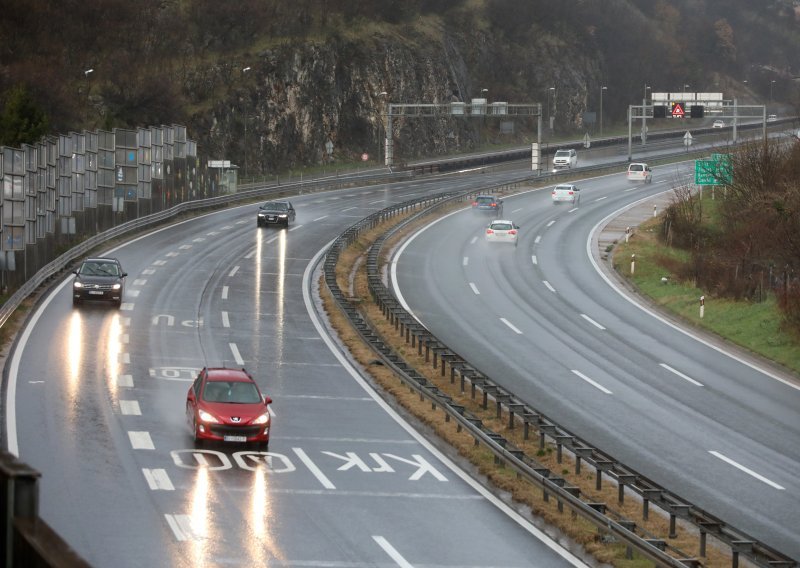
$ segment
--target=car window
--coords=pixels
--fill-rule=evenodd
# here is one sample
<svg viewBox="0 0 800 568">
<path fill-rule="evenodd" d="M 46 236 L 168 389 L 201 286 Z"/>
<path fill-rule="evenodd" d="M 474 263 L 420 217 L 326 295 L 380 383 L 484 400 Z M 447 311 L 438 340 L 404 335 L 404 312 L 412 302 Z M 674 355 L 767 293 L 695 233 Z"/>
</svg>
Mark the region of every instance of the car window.
<svg viewBox="0 0 800 568">
<path fill-rule="evenodd" d="M 91 262 L 91 263 L 87 262 L 83 263 L 79 270 L 79 274 L 84 275 L 92 276 L 97 275 L 99 271 L 99 267 L 97 263 Z"/>
<path fill-rule="evenodd" d="M 510 223 L 493 223 L 490 227 L 494 230 L 511 230 L 512 228 L 512 224 Z"/>
<path fill-rule="evenodd" d="M 270 203 L 266 203 L 263 207 L 269 209 L 281 211 L 283 211 L 287 210 L 287 204 L 282 202 L 268 202 Z"/>
<path fill-rule="evenodd" d="M 556 156 L 559 157 L 568 157 L 570 154 L 570 152 L 566 150 L 560 150 L 556 152 Z"/>
<path fill-rule="evenodd" d="M 639 164 L 632 164 L 630 167 L 630 171 L 643 171 L 643 166 Z"/>
<path fill-rule="evenodd" d="M 207 383 L 203 393 L 203 401 L 212 402 L 249 404 L 261 402 L 261 398 L 257 389 L 253 383 L 234 381 L 215 381 Z"/>
<path fill-rule="evenodd" d="M 494 198 L 490 197 L 479 197 L 475 200 L 479 203 L 484 204 L 489 204 L 495 202 Z"/>
<path fill-rule="evenodd" d="M 253 383 L 245 382 L 233 382 L 229 392 L 229 402 L 234 403 L 251 404 L 258 403 L 262 401 L 261 397 L 256 387 Z"/>
</svg>

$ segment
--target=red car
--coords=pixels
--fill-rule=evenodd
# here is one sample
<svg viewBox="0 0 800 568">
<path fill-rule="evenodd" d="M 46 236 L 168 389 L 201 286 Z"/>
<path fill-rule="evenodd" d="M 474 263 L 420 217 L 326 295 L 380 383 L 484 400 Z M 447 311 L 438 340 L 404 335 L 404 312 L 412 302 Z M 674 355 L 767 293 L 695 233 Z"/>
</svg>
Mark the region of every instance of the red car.
<svg viewBox="0 0 800 568">
<path fill-rule="evenodd" d="M 207 440 L 258 444 L 264 451 L 268 449 L 271 420 L 268 406 L 272 403 L 272 398 L 262 395 L 252 376 L 243 369 L 239 370 L 224 368 L 203 368 L 187 393 L 186 408 L 186 415 L 196 447 Z"/>
</svg>

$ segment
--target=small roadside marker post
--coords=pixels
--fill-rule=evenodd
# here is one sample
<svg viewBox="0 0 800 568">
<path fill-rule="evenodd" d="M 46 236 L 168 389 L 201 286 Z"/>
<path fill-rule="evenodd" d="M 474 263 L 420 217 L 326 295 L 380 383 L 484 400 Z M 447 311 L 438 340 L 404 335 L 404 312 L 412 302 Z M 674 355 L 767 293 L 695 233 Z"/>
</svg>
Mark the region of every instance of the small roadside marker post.
<svg viewBox="0 0 800 568">
<path fill-rule="evenodd" d="M 627 227 L 626 228 L 625 235 L 625 239 L 626 245 L 629 241 L 629 239 L 631 230 L 629 226 Z"/>
<path fill-rule="evenodd" d="M 633 275 L 635 271 L 635 254 L 632 254 L 631 257 L 631 266 L 630 271 L 631 275 Z"/>
<path fill-rule="evenodd" d="M 705 298 L 704 295 L 700 297 L 700 309 L 699 307 L 700 313 L 700 318 L 702 319 L 704 316 L 704 302 Z"/>
</svg>

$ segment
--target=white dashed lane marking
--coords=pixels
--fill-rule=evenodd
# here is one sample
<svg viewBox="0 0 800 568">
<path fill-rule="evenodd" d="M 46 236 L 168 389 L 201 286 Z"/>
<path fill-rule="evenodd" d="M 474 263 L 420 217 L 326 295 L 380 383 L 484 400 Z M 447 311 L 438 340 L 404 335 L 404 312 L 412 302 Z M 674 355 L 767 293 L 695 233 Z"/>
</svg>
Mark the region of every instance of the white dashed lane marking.
<svg viewBox="0 0 800 568">
<path fill-rule="evenodd" d="M 500 317 L 500 320 L 513 331 L 518 334 L 523 334 L 523 332 L 516 327 L 509 321 L 505 318 Z"/>
<path fill-rule="evenodd" d="M 474 283 L 470 282 L 469 285 L 474 293 L 474 294 L 479 295 L 480 293 L 477 287 Z"/>
<path fill-rule="evenodd" d="M 666 364 L 660 362 L 660 366 L 696 386 L 703 387 L 703 384 L 680 372 Z"/>
<path fill-rule="evenodd" d="M 584 314 L 581 314 L 581 317 L 596 327 L 601 330 L 605 330 L 606 328 L 588 316 Z"/>
<path fill-rule="evenodd" d="M 237 365 L 241 366 L 244 365 L 244 360 L 243 360 L 236 344 L 234 343 L 229 343 L 229 346 L 233 355 Z"/>
<path fill-rule="evenodd" d="M 172 491 L 175 489 L 165 469 L 149 469 L 143 468 L 142 471 L 147 482 L 151 490 L 163 490 Z"/>
<path fill-rule="evenodd" d="M 784 487 L 774 482 L 750 469 L 740 464 L 717 451 L 709 451 L 710 454 L 755 478 L 772 487 L 779 490 L 785 490 Z"/>
<path fill-rule="evenodd" d="M 223 311 L 222 314 L 222 324 L 224 328 L 228 328 L 230 327 L 230 323 L 228 313 L 227 311 Z"/>
<path fill-rule="evenodd" d="M 572 374 L 573 373 L 580 378 L 596 388 L 606 394 L 612 394 L 612 392 L 597 382 L 591 379 L 582 373 L 576 370 L 572 370 Z"/>
<path fill-rule="evenodd" d="M 121 414 L 126 415 L 141 415 L 141 410 L 138 401 L 134 400 L 120 400 L 119 402 Z"/>
<path fill-rule="evenodd" d="M 143 431 L 129 431 L 128 434 L 133 449 L 142 449 L 153 450 L 155 449 L 149 432 Z"/>
</svg>

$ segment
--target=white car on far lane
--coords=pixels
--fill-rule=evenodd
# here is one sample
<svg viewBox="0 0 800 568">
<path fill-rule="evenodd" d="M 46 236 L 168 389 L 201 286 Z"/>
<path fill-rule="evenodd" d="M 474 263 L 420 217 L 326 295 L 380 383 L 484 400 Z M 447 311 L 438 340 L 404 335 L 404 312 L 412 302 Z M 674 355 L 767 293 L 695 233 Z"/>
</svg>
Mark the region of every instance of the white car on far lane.
<svg viewBox="0 0 800 568">
<path fill-rule="evenodd" d="M 509 220 L 494 220 L 485 228 L 485 240 L 490 243 L 495 242 L 512 244 L 516 247 L 518 238 L 519 227 Z"/>
</svg>

